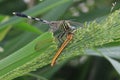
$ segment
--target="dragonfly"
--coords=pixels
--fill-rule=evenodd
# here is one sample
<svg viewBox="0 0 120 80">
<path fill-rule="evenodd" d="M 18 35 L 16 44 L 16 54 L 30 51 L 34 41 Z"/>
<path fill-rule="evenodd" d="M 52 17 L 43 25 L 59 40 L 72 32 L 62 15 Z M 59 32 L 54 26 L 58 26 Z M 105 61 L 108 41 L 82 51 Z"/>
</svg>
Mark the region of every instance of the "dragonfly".
<svg viewBox="0 0 120 80">
<path fill-rule="evenodd" d="M 14 15 L 17 16 L 30 19 L 32 20 L 39 21 L 50 26 L 50 29 L 48 29 L 54 33 L 59 30 L 60 32 L 58 36 L 58 39 L 62 39 L 64 35 L 66 38 L 65 39 L 56 53 L 51 62 L 51 66 L 54 66 L 56 62 L 57 59 L 60 55 L 64 49 L 73 38 L 74 32 L 76 31 L 76 27 L 73 25 L 71 25 L 71 23 L 80 25 L 80 26 L 82 25 L 77 22 L 73 22 L 69 20 L 65 20 L 55 21 L 48 21 L 40 18 L 32 17 L 22 13 L 17 12 L 13 12 Z"/>
</svg>

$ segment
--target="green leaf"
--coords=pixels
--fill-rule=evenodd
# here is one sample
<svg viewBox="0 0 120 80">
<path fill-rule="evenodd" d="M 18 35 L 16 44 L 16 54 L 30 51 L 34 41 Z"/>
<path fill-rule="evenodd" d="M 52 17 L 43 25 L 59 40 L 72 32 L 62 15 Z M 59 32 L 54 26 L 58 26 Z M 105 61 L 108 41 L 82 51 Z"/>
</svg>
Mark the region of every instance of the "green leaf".
<svg viewBox="0 0 120 80">
<path fill-rule="evenodd" d="M 26 23 L 23 22 L 15 25 L 17 29 L 18 28 L 26 31 L 34 32 L 40 34 L 43 32 L 41 31 L 34 26 L 30 25 Z"/>
<path fill-rule="evenodd" d="M 1 60 L 0 63 L 1 67 L 0 65 L 0 80 L 10 80 L 18 76 L 20 76 L 31 71 L 36 70 L 36 69 L 45 65 L 49 63 L 50 63 L 51 56 L 50 58 L 50 56 L 55 49 L 56 46 L 53 44 L 55 44 L 54 39 L 52 33 L 47 32 L 47 33 L 44 34 L 39 37 L 24 47 L 17 51 L 11 55 L 7 57 L 6 58 Z M 36 51 L 35 49 L 35 45 L 36 45 L 38 41 L 42 43 L 40 44 L 39 45 L 39 51 Z M 49 58 L 49 62 L 48 60 Z"/>
<path fill-rule="evenodd" d="M 11 26 L 7 26 L 9 27 L 5 27 L 4 29 L 0 30 L 0 42 L 4 39 L 6 35 L 9 31 L 11 28 Z"/>
<path fill-rule="evenodd" d="M 120 46 L 114 46 L 110 47 L 107 47 L 97 48 L 97 50 L 104 54 L 108 56 L 116 59 L 120 59 L 120 55 L 119 57 L 120 53 Z M 99 53 L 94 50 L 90 49 L 86 49 L 85 52 L 87 55 L 94 56 L 103 56 L 101 54 L 97 54 Z"/>
<path fill-rule="evenodd" d="M 110 57 L 114 57 L 113 56 L 109 57 L 111 56 L 107 56 L 109 55 L 105 53 L 112 53 L 113 54 L 111 50 L 110 51 L 108 47 L 106 50 L 106 52 L 102 50 L 99 50 L 94 48 L 94 49 L 96 52 L 97 53 L 98 53 L 102 56 L 106 58 L 112 65 L 118 73 L 120 76 L 120 66 L 119 68 L 120 64 L 117 60 L 115 60 Z M 120 50 L 118 47 L 118 51 L 116 48 L 116 50 L 117 52 L 116 52 L 114 51 L 115 54 L 113 55 L 117 55 L 117 53 L 118 52 L 119 54 Z M 114 49 L 115 51 L 115 48 Z M 120 57 L 119 58 L 120 60 Z"/>
<path fill-rule="evenodd" d="M 0 42 L 3 40 L 11 28 L 10 24 L 9 26 L 4 27 L 6 28 L 0 29 Z M 9 19 L 9 17 L 4 17 L 1 22 L 2 23 L 3 23 Z"/>
<path fill-rule="evenodd" d="M 103 53 L 102 54 L 112 65 L 118 73 L 120 76 L 120 62 L 118 62 L 118 61 L 111 58 Z"/>
</svg>

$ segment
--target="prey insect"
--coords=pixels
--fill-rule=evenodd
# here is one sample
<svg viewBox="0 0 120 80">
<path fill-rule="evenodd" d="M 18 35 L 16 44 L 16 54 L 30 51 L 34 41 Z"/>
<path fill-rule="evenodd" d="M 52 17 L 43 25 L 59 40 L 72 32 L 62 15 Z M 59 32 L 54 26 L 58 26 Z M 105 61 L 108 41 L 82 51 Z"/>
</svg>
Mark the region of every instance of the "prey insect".
<svg viewBox="0 0 120 80">
<path fill-rule="evenodd" d="M 55 66 L 54 65 L 57 59 L 63 50 L 72 39 L 73 37 L 73 35 L 76 29 L 74 25 L 73 27 L 70 23 L 73 23 L 71 21 L 67 20 L 54 21 L 50 21 L 44 20 L 40 18 L 36 18 L 34 17 L 28 16 L 24 14 L 16 12 L 13 12 L 13 14 L 17 16 L 26 18 L 31 19 L 37 21 L 39 21 L 50 26 L 50 29 L 49 30 L 53 32 L 53 33 L 57 31 L 58 31 L 62 32 L 58 35 L 58 39 L 62 39 L 64 35 L 65 37 L 66 35 L 66 38 L 63 43 L 62 43 L 60 47 L 53 58 L 51 64 L 51 66 Z"/>
</svg>

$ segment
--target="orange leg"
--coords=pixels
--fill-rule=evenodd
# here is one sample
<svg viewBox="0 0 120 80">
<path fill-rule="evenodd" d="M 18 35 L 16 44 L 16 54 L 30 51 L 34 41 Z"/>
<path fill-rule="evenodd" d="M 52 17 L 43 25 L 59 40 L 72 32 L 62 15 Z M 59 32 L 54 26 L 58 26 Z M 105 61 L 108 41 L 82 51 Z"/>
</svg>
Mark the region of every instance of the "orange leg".
<svg viewBox="0 0 120 80">
<path fill-rule="evenodd" d="M 58 58 L 61 53 L 66 46 L 71 40 L 73 38 L 73 34 L 71 33 L 72 34 L 68 34 L 67 37 L 57 52 L 53 58 L 51 64 L 51 66 L 54 66 L 55 63 L 57 58 Z"/>
</svg>

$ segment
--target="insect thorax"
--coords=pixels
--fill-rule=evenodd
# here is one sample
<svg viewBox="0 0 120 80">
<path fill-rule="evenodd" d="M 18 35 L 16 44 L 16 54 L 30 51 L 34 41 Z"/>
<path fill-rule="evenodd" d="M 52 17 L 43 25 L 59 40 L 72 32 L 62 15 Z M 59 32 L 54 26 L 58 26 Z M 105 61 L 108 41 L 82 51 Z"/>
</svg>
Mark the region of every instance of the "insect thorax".
<svg viewBox="0 0 120 80">
<path fill-rule="evenodd" d="M 75 27 L 71 25 L 70 25 L 69 21 L 65 20 L 60 20 L 62 21 L 51 21 L 49 25 L 50 25 L 50 30 L 54 32 L 59 31 L 67 33 L 73 33 L 73 32 L 75 29 Z"/>
</svg>

